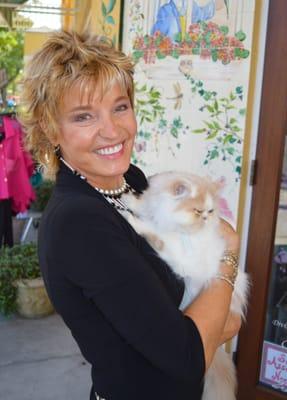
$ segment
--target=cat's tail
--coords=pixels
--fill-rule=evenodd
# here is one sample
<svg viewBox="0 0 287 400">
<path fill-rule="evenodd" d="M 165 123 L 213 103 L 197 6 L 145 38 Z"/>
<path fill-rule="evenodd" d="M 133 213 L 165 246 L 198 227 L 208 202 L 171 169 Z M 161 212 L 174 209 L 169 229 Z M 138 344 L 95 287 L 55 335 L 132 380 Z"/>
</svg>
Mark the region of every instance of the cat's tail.
<svg viewBox="0 0 287 400">
<path fill-rule="evenodd" d="M 205 376 L 205 380 L 204 389 L 202 400 L 236 400 L 236 388 L 237 390 L 236 370 L 234 364 L 229 354 L 224 351 L 226 350 L 219 348 L 216 352 L 212 362 Z"/>
</svg>

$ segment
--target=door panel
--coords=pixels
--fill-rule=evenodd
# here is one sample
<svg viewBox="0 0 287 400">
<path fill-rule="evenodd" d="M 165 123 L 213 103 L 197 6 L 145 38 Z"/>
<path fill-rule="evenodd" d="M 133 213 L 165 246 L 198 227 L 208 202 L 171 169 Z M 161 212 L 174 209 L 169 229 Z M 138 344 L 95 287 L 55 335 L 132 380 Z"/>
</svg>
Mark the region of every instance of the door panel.
<svg viewBox="0 0 287 400">
<path fill-rule="evenodd" d="M 262 385 L 259 378 L 262 353 L 262 347 L 264 340 L 264 329 L 267 322 L 266 318 L 269 295 L 269 284 L 272 274 L 272 263 L 274 255 L 275 232 L 279 200 L 285 140 L 285 135 L 287 131 L 286 117 L 287 111 L 287 12 L 287 5 L 285 0 L 270 0 L 267 33 L 264 72 L 257 151 L 256 157 L 258 164 L 257 174 L 253 194 L 246 265 L 247 270 L 250 274 L 253 282 L 247 319 L 247 323 L 243 327 L 239 336 L 239 345 L 237 362 L 239 383 L 238 400 L 269 399 L 287 399 L 287 393 L 280 393 Z"/>
</svg>

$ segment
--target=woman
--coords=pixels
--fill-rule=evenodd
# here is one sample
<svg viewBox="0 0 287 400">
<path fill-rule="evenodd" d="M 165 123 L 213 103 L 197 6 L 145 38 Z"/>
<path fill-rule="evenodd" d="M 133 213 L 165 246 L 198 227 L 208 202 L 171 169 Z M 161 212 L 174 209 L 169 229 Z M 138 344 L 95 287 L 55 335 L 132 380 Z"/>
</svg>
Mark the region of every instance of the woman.
<svg viewBox="0 0 287 400">
<path fill-rule="evenodd" d="M 53 35 L 33 58 L 28 69 L 24 84 L 24 98 L 26 106 L 26 115 L 23 122 L 26 129 L 28 146 L 50 175 L 56 175 L 55 189 L 42 218 L 39 237 L 39 256 L 43 275 L 49 295 L 56 309 L 70 329 L 84 356 L 92 364 L 92 382 L 91 399 L 102 398 L 109 400 L 174 399 L 200 399 L 202 392 L 202 380 L 217 347 L 237 333 L 240 325 L 238 318 L 228 314 L 232 288 L 226 280 L 218 279 L 206 290 L 182 313 L 178 309 L 184 290 L 183 284 L 156 255 L 144 239 L 138 235 L 120 214 L 118 209 L 125 206 L 119 201 L 121 192 L 132 190 L 139 193 L 148 185 L 142 171 L 129 164 L 136 131 L 136 124 L 133 106 L 133 67 L 129 58 L 114 49 L 107 40 L 85 34 L 61 32 Z M 221 226 L 228 248 L 237 253 L 238 237 L 226 223 Z M 233 269 L 228 260 L 222 263 L 222 272 L 232 279 Z"/>
</svg>

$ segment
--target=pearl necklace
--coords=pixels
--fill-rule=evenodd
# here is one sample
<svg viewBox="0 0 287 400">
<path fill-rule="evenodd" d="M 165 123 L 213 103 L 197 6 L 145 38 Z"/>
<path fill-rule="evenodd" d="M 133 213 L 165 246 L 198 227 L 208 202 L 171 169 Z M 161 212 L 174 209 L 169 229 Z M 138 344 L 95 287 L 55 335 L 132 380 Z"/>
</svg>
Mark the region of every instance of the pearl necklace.
<svg viewBox="0 0 287 400">
<path fill-rule="evenodd" d="M 126 182 L 126 181 L 124 177 L 123 178 L 123 182 L 122 186 L 116 189 L 107 190 L 93 186 L 93 188 L 105 198 L 108 202 L 110 204 L 115 208 L 120 211 L 126 211 L 133 214 L 132 210 L 129 209 L 120 198 L 122 194 L 126 193 L 131 192 L 134 194 L 138 193 Z M 82 180 L 87 181 L 87 178 L 81 174 L 76 170 L 60 156 L 59 159 L 60 160 L 71 170 L 74 175 L 80 177 Z"/>
<path fill-rule="evenodd" d="M 103 189 L 96 187 L 94 187 L 98 192 L 105 196 L 109 196 L 111 197 L 115 196 L 119 196 L 125 192 L 127 190 L 128 186 L 128 185 L 124 177 L 123 178 L 123 182 L 122 186 L 116 189 L 108 190 Z"/>
</svg>

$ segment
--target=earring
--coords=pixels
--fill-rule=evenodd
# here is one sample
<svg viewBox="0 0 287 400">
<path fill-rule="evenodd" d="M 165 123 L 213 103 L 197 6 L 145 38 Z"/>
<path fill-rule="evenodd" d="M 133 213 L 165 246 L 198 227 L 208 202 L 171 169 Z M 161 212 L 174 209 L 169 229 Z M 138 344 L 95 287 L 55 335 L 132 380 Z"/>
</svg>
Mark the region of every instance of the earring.
<svg viewBox="0 0 287 400">
<path fill-rule="evenodd" d="M 60 146 L 59 144 L 55 146 L 54 149 L 54 153 L 58 159 L 61 157 L 61 151 Z"/>
</svg>

